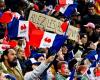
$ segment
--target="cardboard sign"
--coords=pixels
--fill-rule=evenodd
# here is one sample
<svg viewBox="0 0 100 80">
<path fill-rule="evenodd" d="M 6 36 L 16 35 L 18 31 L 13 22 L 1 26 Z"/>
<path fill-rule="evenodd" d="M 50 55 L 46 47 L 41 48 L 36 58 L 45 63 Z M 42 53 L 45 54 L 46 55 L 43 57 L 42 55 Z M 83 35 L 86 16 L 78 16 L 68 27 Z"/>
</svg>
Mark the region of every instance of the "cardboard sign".
<svg viewBox="0 0 100 80">
<path fill-rule="evenodd" d="M 30 20 L 34 23 L 39 27 L 44 29 L 48 31 L 52 31 L 58 33 L 58 34 L 62 34 L 63 33 L 61 27 L 61 25 L 63 22 L 57 19 L 47 15 L 33 11 L 30 11 L 29 17 L 28 20 Z"/>
<path fill-rule="evenodd" d="M 75 27 L 71 25 L 68 27 L 67 33 L 69 38 L 69 39 L 73 40 L 78 41 L 78 37 L 80 29 Z"/>
<path fill-rule="evenodd" d="M 34 23 L 39 27 L 44 29 L 48 31 L 52 31 L 58 33 L 59 34 L 63 34 L 63 32 L 61 28 L 61 26 L 63 22 L 57 19 L 47 15 L 33 11 L 30 11 L 30 12 L 28 20 L 30 20 Z M 78 34 L 80 29 L 73 26 L 69 25 L 67 32 L 67 33 L 69 37 L 69 39 L 71 39 L 77 41 L 78 39 Z"/>
</svg>

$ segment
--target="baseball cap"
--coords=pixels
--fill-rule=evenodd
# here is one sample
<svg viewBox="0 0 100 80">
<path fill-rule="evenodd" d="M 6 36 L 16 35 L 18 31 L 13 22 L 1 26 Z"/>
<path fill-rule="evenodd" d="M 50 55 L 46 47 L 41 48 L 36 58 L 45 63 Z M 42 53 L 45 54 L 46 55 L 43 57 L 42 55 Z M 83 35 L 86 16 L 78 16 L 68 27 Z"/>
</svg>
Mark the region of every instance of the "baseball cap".
<svg viewBox="0 0 100 80">
<path fill-rule="evenodd" d="M 93 28 L 94 30 L 95 26 L 93 23 L 90 22 L 85 25 L 84 26 L 86 27 Z"/>
</svg>

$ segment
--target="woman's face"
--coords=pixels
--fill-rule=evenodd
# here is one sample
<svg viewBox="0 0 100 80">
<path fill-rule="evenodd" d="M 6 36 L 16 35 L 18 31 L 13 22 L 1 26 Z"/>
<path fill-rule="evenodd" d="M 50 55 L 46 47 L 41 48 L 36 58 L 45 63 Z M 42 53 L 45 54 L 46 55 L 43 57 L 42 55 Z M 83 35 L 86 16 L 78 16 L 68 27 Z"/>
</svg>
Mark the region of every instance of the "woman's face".
<svg viewBox="0 0 100 80">
<path fill-rule="evenodd" d="M 25 58 L 25 54 L 24 50 L 20 49 L 22 50 L 19 50 L 17 54 L 18 54 L 18 58 L 22 58 L 21 59 Z"/>
</svg>

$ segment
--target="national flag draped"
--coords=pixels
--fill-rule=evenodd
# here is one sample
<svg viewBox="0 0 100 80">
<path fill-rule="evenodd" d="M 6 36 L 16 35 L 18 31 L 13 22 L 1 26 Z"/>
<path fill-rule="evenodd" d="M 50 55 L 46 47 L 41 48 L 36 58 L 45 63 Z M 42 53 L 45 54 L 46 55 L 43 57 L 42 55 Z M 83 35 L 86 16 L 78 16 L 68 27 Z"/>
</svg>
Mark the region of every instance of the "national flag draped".
<svg viewBox="0 0 100 80">
<path fill-rule="evenodd" d="M 96 50 L 91 50 L 85 57 L 86 59 L 93 60 L 97 60 L 97 54 Z"/>
<path fill-rule="evenodd" d="M 46 48 L 55 47 L 56 48 L 57 47 L 68 38 L 66 37 L 65 36 L 52 33 L 46 32 L 39 30 L 34 30 L 30 35 L 30 45 L 34 46 L 35 47 L 42 48 Z"/>
<path fill-rule="evenodd" d="M 59 4 L 73 4 L 73 0 L 59 0 Z"/>
</svg>

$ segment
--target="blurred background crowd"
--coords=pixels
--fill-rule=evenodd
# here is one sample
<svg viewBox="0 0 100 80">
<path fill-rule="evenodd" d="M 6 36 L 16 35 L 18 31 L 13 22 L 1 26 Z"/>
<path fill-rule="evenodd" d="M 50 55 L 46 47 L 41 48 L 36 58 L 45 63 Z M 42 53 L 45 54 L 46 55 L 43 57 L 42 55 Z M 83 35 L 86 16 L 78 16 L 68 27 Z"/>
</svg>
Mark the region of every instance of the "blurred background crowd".
<svg viewBox="0 0 100 80">
<path fill-rule="evenodd" d="M 66 16 L 57 9 L 66 4 L 60 4 L 59 2 L 64 0 L 0 0 L 0 47 L 4 44 L 3 49 L 0 48 L 0 80 L 100 80 L 100 0 L 68 0 L 70 5 L 72 1 L 77 4 L 77 6 L 69 16 Z M 13 12 L 17 12 L 17 16 L 19 15 L 21 16 L 21 20 L 28 20 L 30 10 L 32 10 L 55 18 L 64 22 L 69 21 L 69 24 L 74 26 L 75 27 L 80 29 L 78 39 L 77 41 L 72 40 L 68 38 L 60 48 L 60 50 L 56 53 L 52 52 L 49 48 L 38 48 L 34 46 L 30 46 L 29 56 L 26 55 L 25 51 L 26 43 L 25 38 L 21 37 L 11 38 L 7 37 L 7 24 L 10 22 L 4 22 L 4 18 L 2 19 L 3 14 L 7 11 Z M 10 48 L 4 47 L 6 43 L 10 45 Z M 7 15 L 5 18 L 9 18 Z M 43 30 L 45 29 L 40 29 Z"/>
</svg>

